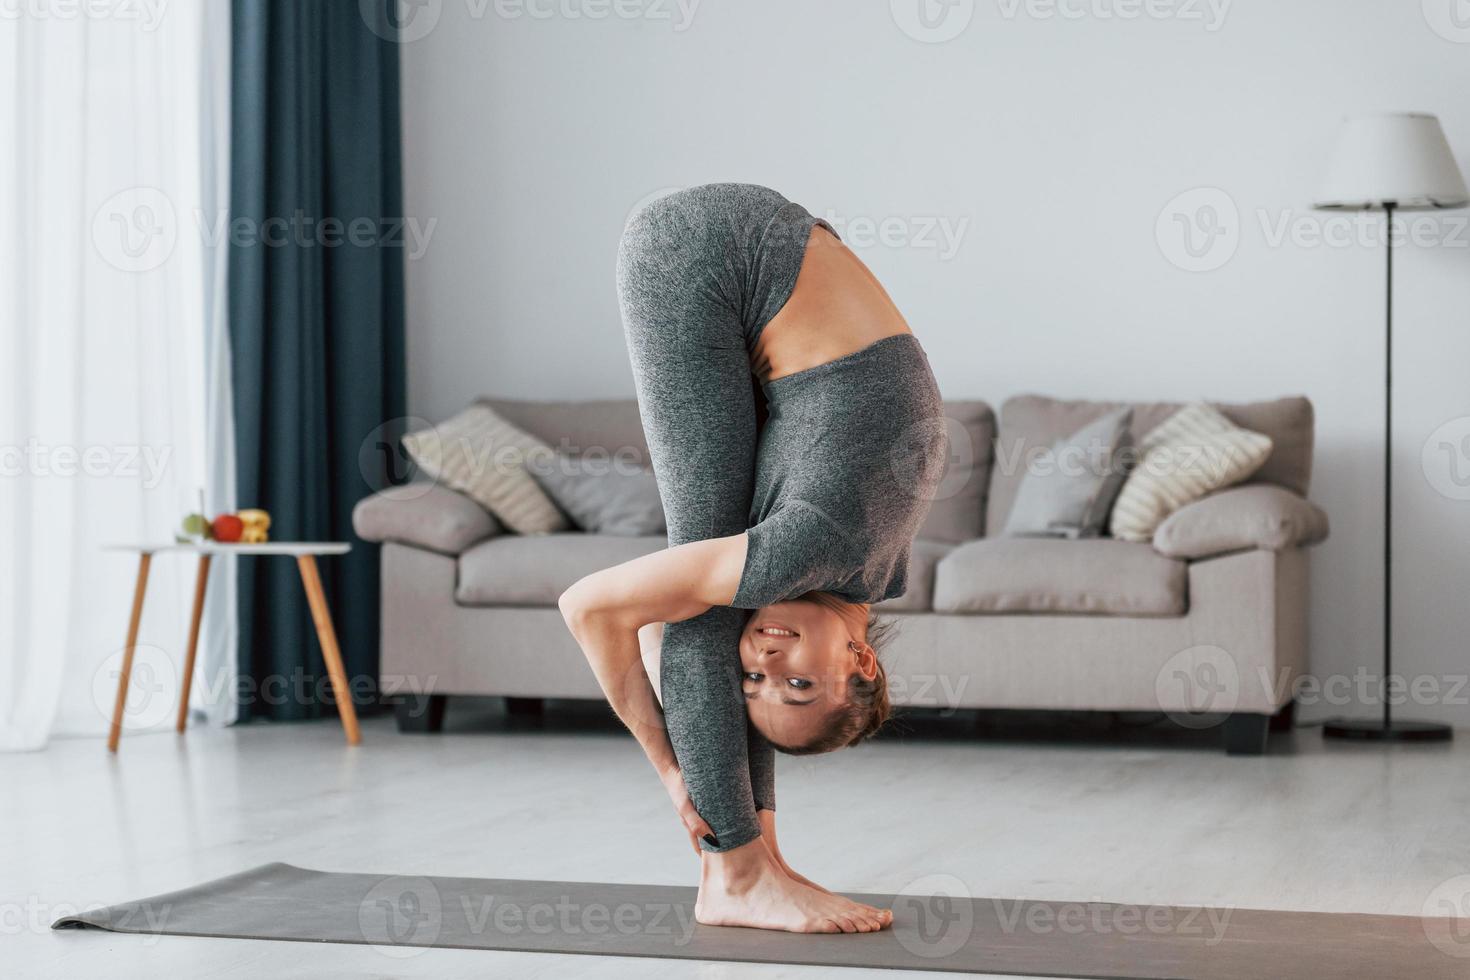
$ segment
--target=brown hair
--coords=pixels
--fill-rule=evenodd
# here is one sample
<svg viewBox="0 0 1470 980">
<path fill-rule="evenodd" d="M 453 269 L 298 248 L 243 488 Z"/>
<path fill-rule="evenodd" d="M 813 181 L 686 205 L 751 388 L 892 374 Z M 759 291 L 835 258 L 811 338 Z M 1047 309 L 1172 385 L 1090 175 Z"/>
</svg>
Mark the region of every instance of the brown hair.
<svg viewBox="0 0 1470 980">
<path fill-rule="evenodd" d="M 784 745 L 772 743 L 777 750 L 790 755 L 808 755 L 821 754 L 856 745 L 875 734 L 889 718 L 892 712 L 885 669 L 880 656 L 895 631 L 895 622 L 870 613 L 866 625 L 866 642 L 875 654 L 876 674 L 871 681 L 855 671 L 847 678 L 847 701 L 829 714 L 827 729 L 804 745 Z"/>
</svg>

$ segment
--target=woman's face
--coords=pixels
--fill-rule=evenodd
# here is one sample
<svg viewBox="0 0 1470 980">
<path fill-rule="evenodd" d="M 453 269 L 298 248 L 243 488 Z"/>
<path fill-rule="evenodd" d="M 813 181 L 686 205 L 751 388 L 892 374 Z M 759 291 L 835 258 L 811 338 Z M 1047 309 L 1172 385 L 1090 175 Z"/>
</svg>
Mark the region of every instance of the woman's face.
<svg viewBox="0 0 1470 980">
<path fill-rule="evenodd" d="M 805 598 L 763 607 L 752 614 L 741 637 L 742 686 L 751 723 L 767 738 L 779 745 L 807 745 L 823 731 L 829 713 L 848 701 L 849 679 L 855 672 L 870 680 L 877 675 L 876 657 L 864 641 L 866 615 L 845 615 L 837 608 Z"/>
</svg>

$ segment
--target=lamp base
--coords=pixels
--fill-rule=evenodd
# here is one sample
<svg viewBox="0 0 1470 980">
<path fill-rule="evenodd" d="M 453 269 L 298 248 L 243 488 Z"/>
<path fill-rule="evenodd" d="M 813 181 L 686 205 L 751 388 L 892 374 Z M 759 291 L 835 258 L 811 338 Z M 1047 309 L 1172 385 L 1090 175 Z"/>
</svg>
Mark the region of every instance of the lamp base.
<svg viewBox="0 0 1470 980">
<path fill-rule="evenodd" d="M 1347 739 L 1363 741 L 1450 741 L 1453 736 L 1453 730 L 1449 725 L 1429 722 L 1394 720 L 1386 726 L 1382 720 L 1366 720 L 1334 719 L 1326 722 L 1323 727 L 1324 737 Z"/>
</svg>

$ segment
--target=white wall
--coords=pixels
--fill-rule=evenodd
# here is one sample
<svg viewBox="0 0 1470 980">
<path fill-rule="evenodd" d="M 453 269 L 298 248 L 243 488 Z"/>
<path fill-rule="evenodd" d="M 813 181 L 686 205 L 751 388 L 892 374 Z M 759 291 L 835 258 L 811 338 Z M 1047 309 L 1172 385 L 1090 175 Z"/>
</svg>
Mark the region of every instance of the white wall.
<svg viewBox="0 0 1470 980">
<path fill-rule="evenodd" d="M 1337 247 L 1271 240 L 1279 221 L 1318 232 L 1334 218 L 1307 209 L 1337 122 L 1346 112 L 1409 109 L 1439 113 L 1463 168 L 1470 150 L 1470 28 L 1458 44 L 1435 0 L 1373 4 L 1360 0 L 1214 0 L 1151 0 L 1164 17 L 1110 18 L 1129 0 L 1062 0 L 1067 17 L 1041 0 L 929 0 L 961 33 L 945 43 L 922 43 L 897 26 L 918 0 L 704 0 L 686 26 L 674 0 L 619 0 L 623 17 L 605 0 L 442 0 L 432 32 L 404 47 L 405 163 L 409 214 L 438 221 L 426 252 L 409 269 L 410 401 L 415 414 L 440 418 L 480 393 L 535 397 L 631 395 L 612 283 L 615 243 L 629 208 L 656 189 L 725 179 L 764 183 L 838 222 L 895 220 L 899 241 L 860 248 L 925 343 L 945 394 L 1001 400 L 1023 390 L 1082 397 L 1242 400 L 1305 392 L 1316 404 L 1319 426 L 1314 497 L 1333 517 L 1333 538 L 1313 554 L 1312 660 L 1317 674 L 1347 674 L 1380 658 L 1383 252 L 1373 242 Z M 1470 504 L 1436 491 L 1421 466 L 1421 449 L 1438 426 L 1470 414 L 1470 243 L 1462 212 L 1453 224 L 1431 215 L 1424 229 L 1448 242 L 1404 247 L 1397 255 L 1397 670 L 1435 677 L 1446 694 L 1470 668 L 1470 604 L 1463 587 L 1470 564 Z M 1168 214 L 1162 246 L 1155 224 L 1176 194 L 1217 187 L 1239 211 L 1209 257 L 1235 253 L 1215 271 L 1184 272 Z M 1406 713 L 1470 724 L 1470 690 Z M 934 220 L 963 232 L 952 255 L 920 232 Z M 1449 455 L 1439 454 L 1433 477 L 1451 488 Z"/>
</svg>

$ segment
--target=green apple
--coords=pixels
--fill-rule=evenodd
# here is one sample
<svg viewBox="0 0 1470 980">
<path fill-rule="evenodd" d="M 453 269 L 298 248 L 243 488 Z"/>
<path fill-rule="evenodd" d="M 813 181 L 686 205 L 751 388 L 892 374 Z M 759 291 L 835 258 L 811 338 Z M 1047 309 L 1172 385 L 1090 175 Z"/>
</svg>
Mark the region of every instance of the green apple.
<svg viewBox="0 0 1470 980">
<path fill-rule="evenodd" d="M 200 513 L 191 513 L 184 518 L 182 525 L 185 534 L 193 538 L 210 538 L 210 522 Z"/>
</svg>

